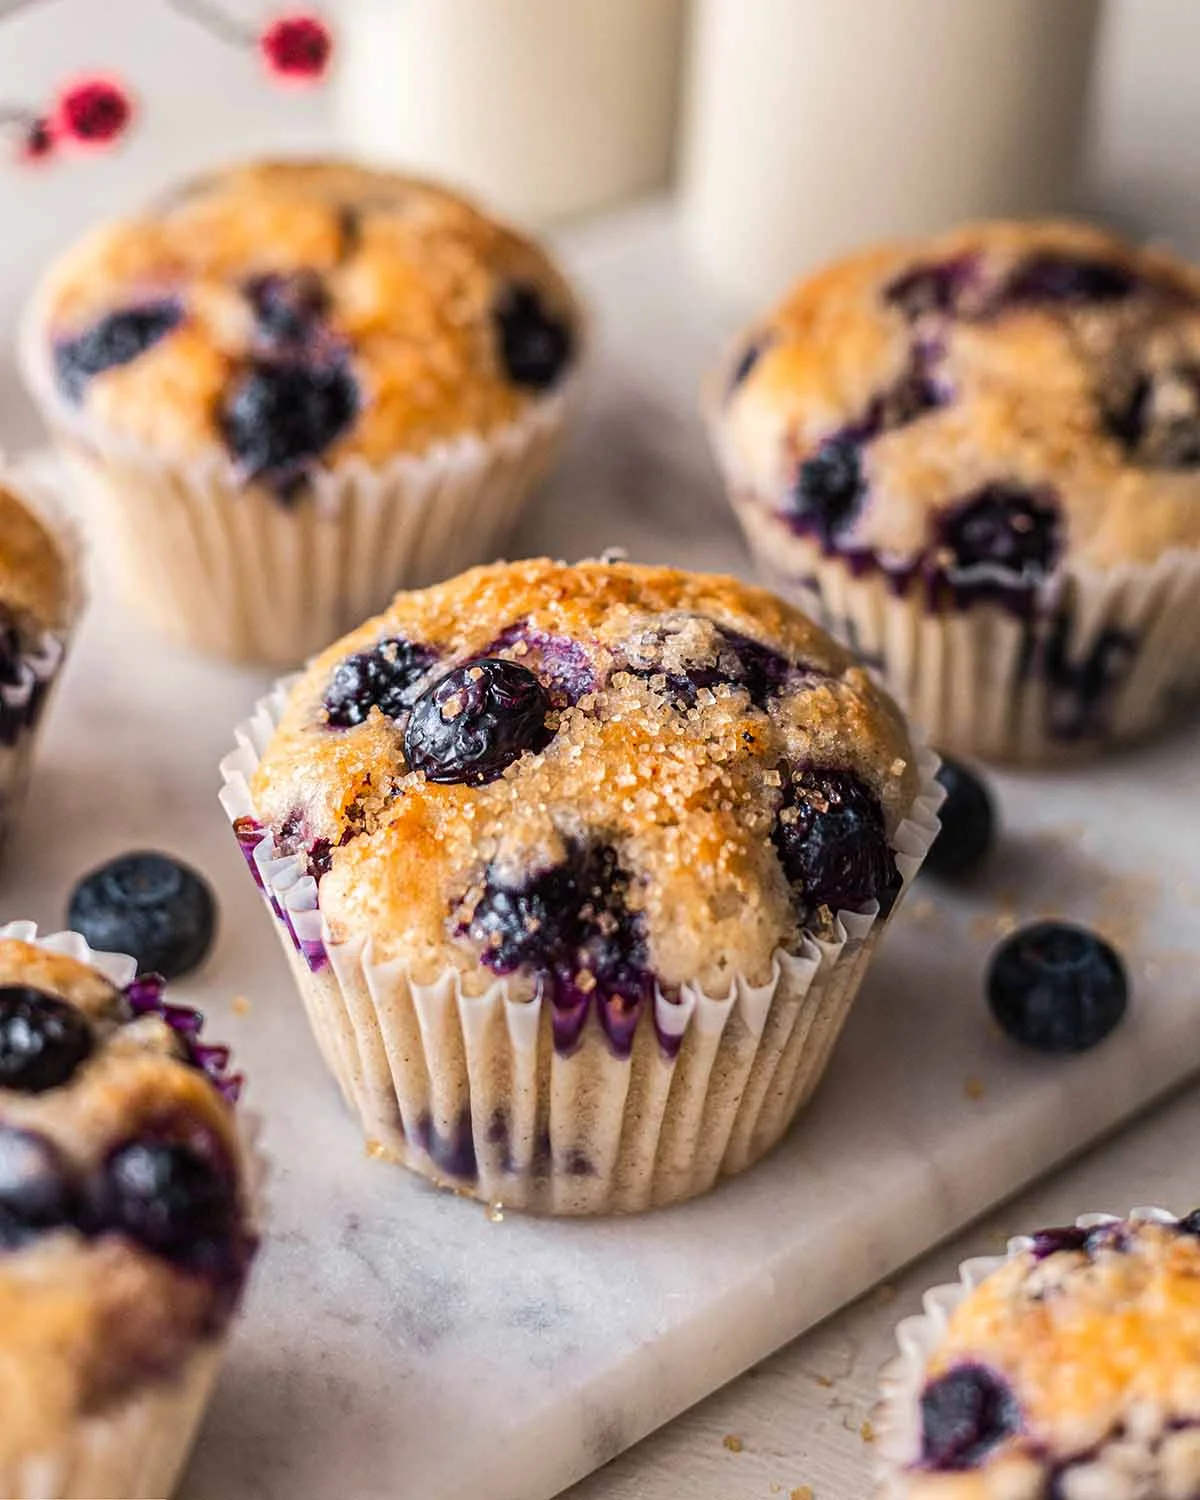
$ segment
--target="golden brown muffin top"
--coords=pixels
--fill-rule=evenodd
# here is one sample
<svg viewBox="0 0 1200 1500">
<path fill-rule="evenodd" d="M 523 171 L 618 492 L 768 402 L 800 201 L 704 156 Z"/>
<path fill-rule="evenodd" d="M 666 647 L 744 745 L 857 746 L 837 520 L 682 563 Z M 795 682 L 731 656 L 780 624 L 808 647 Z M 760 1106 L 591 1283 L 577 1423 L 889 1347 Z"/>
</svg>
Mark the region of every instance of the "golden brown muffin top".
<svg viewBox="0 0 1200 1500">
<path fill-rule="evenodd" d="M 69 621 L 72 605 L 72 581 L 70 568 L 61 546 L 47 526 L 7 483 L 0 482 L 0 609 L 6 610 L 29 635 L 66 626 Z"/>
<path fill-rule="evenodd" d="M 1068 559 L 1101 567 L 1153 561 L 1170 548 L 1200 546 L 1200 273 L 1167 253 L 1136 247 L 1095 227 L 1065 222 L 972 224 L 935 239 L 890 244 L 853 255 L 802 281 L 781 305 L 740 338 L 711 393 L 718 444 L 740 499 L 766 505 L 834 553 L 863 553 L 903 567 L 939 568 L 953 577 L 983 568 L 1044 577 Z"/>
<path fill-rule="evenodd" d="M 0 1467 L 53 1450 L 78 1419 L 104 1412 L 149 1381 L 171 1377 L 199 1344 L 220 1332 L 239 1294 L 254 1247 L 243 1157 L 232 1110 L 215 1084 L 229 1088 L 220 1060 L 196 1052 L 191 1013 L 163 1004 L 153 983 L 121 991 L 93 967 L 23 941 L 0 941 L 0 1314 Z"/>
<path fill-rule="evenodd" d="M 100 443 L 122 439 L 173 460 L 225 456 L 241 478 L 287 489 L 313 468 L 354 457 L 373 464 L 503 428 L 562 383 L 578 349 L 578 310 L 567 284 L 541 249 L 449 191 L 421 181 L 344 162 L 275 161 L 236 166 L 193 182 L 140 215 L 95 229 L 51 268 L 37 296 L 27 357 L 34 386 L 49 399 L 58 418 Z"/>
<path fill-rule="evenodd" d="M 1189 1500 L 1200 1492 L 1200 1238 L 1191 1219 L 1179 1223 L 1109 1223 L 1090 1230 L 1049 1230 L 987 1278 L 958 1306 L 929 1365 L 923 1399 L 923 1431 L 928 1472 L 914 1476 L 906 1493 L 921 1500 Z"/>
<path fill-rule="evenodd" d="M 728 578 L 602 561 L 569 565 L 535 560 L 480 568 L 426 591 L 399 594 L 390 609 L 320 655 L 300 680 L 251 785 L 255 813 L 285 853 L 306 852 L 334 940 L 370 934 L 378 956 L 404 958 L 419 979 L 454 968 L 471 994 L 502 973 L 529 989 L 550 977 L 582 991 L 693 984 L 724 996 L 736 974 L 764 982 L 779 947 L 795 952 L 807 930 L 829 935 L 835 910 L 890 904 L 899 882 L 889 840 L 912 806 L 919 782 L 915 753 L 899 711 L 859 666 L 809 620 L 771 595 Z"/>
</svg>

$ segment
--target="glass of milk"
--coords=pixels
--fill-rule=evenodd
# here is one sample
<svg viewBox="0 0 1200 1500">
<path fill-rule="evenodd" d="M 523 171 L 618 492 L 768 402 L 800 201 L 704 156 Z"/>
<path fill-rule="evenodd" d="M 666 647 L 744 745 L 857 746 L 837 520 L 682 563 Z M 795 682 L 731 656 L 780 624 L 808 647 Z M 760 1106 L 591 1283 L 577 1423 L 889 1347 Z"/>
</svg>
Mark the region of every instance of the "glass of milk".
<svg viewBox="0 0 1200 1500">
<path fill-rule="evenodd" d="M 696 0 L 687 76 L 682 176 L 685 235 L 703 272 L 733 299 L 757 303 L 777 295 L 795 275 L 856 245 L 889 236 L 928 233 L 970 217 L 1024 215 L 1070 208 L 1100 0 L 700 0 Z"/>
<path fill-rule="evenodd" d="M 665 182 L 673 155 L 684 0 L 341 0 L 340 60 L 334 104 L 345 142 L 366 157 L 457 183 L 476 194 L 490 207 L 526 223 L 546 223 L 601 207 Z"/>
</svg>

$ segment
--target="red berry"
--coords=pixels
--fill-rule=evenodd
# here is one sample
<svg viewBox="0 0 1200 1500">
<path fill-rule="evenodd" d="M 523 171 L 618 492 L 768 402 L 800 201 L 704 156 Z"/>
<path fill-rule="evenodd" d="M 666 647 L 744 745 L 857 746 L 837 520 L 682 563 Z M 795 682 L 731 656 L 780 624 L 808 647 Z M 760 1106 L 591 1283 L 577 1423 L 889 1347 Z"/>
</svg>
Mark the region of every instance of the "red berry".
<svg viewBox="0 0 1200 1500">
<path fill-rule="evenodd" d="M 17 157 L 24 164 L 32 164 L 43 163 L 54 154 L 57 142 L 51 122 L 42 116 L 32 120 L 23 129 L 17 145 Z"/>
<path fill-rule="evenodd" d="M 129 93 L 116 81 L 100 78 L 82 79 L 66 87 L 59 96 L 56 113 L 56 130 L 63 138 L 77 146 L 101 148 L 111 145 L 127 130 L 133 115 L 133 105 Z"/>
<path fill-rule="evenodd" d="M 280 81 L 304 83 L 318 81 L 327 70 L 333 50 L 333 40 L 330 30 L 319 17 L 310 14 L 279 17 L 260 36 L 260 47 L 269 71 Z"/>
</svg>

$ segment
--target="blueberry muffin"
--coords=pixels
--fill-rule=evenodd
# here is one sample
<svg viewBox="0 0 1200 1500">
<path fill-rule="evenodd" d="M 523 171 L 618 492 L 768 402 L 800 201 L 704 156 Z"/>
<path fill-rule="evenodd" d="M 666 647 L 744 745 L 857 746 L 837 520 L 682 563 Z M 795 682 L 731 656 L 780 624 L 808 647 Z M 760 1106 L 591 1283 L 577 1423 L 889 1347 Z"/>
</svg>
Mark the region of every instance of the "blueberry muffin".
<svg viewBox="0 0 1200 1500">
<path fill-rule="evenodd" d="M 249 1191 L 250 1159 L 238 1133 L 233 1106 L 240 1080 L 228 1072 L 228 1050 L 201 1042 L 199 1014 L 164 1002 L 158 982 L 134 980 L 132 960 L 92 954 L 81 938 L 61 934 L 39 945 L 31 923 L 0 929 L 0 1382 L 5 1420 L 0 1428 L 0 1493 L 20 1500 L 61 1500 L 98 1496 L 159 1497 L 168 1494 L 183 1466 L 214 1379 L 226 1331 L 257 1246 Z"/>
<path fill-rule="evenodd" d="M 23 333 L 23 361 L 31 390 L 101 508 L 133 598 L 178 638 L 227 655 L 292 665 L 386 603 L 398 585 L 428 582 L 493 554 L 555 445 L 581 340 L 580 312 L 566 283 L 542 250 L 456 196 L 430 184 L 346 163 L 291 161 L 238 166 L 194 182 L 138 216 L 95 230 L 48 271 L 35 297 Z"/>
<path fill-rule="evenodd" d="M 281 927 L 317 1037 L 374 1150 L 486 1199 L 557 1214 L 629 1210 L 692 1196 L 754 1161 L 776 1141 L 817 1083 L 886 918 L 931 841 L 936 803 L 929 759 L 915 749 L 899 712 L 844 650 L 786 604 L 732 580 L 602 561 L 570 566 L 542 560 L 475 570 L 425 592 L 398 595 L 389 610 L 331 648 L 264 706 L 225 765 L 224 805 Z"/>
<path fill-rule="evenodd" d="M 707 394 L 711 427 L 735 508 L 764 572 L 861 654 L 939 744 L 987 757 L 1036 762 L 1077 757 L 1158 725 L 1200 681 L 1200 272 L 1163 253 L 1139 249 L 1083 224 L 1047 223 L 973 225 L 931 241 L 890 245 L 851 256 L 801 283 L 781 306 L 742 337 Z"/>
<path fill-rule="evenodd" d="M 50 695 L 61 670 L 81 600 L 74 541 L 69 533 L 37 512 L 21 479 L 0 472 L 0 846 L 6 840 L 24 800 L 38 737 Z"/>
<path fill-rule="evenodd" d="M 882 1494 L 908 1500 L 1193 1500 L 1200 1492 L 1200 1214 L 1180 1220 L 1147 1211 L 1126 1222 L 1094 1217 L 1015 1242 L 1012 1253 L 971 1289 L 960 1288 L 944 1327 L 926 1330 L 931 1347 L 917 1360 L 918 1333 L 912 1334 L 913 1361 L 893 1395 L 898 1422 L 888 1435 L 896 1460 L 885 1471 Z"/>
</svg>

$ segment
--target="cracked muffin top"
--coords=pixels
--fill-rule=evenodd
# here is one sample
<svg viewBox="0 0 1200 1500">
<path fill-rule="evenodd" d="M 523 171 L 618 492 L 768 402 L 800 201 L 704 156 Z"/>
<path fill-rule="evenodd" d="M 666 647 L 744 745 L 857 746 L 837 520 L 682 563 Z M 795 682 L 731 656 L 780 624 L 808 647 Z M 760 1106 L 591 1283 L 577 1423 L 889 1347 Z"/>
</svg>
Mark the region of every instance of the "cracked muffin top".
<svg viewBox="0 0 1200 1500">
<path fill-rule="evenodd" d="M 736 499 L 765 508 L 794 533 L 815 538 L 829 553 L 880 558 L 896 568 L 936 570 L 958 579 L 989 570 L 1006 581 L 1038 582 L 1068 558 L 1099 567 L 1153 561 L 1168 549 L 1200 547 L 1200 272 L 1164 252 L 1137 248 L 1099 229 L 1067 222 L 973 224 L 936 239 L 887 245 L 841 260 L 798 285 L 784 303 L 740 339 L 710 391 L 716 438 Z"/>
<path fill-rule="evenodd" d="M 904 1493 L 918 1500 L 1192 1500 L 1200 1491 L 1200 1214 L 1176 1222 L 1118 1221 L 1041 1232 L 970 1294 L 956 1309 L 930 1363 L 921 1400 L 922 1458 Z"/>
<path fill-rule="evenodd" d="M 578 309 L 565 281 L 541 249 L 450 192 L 417 180 L 342 162 L 279 161 L 235 166 L 192 183 L 142 214 L 96 229 L 53 266 L 42 283 L 27 333 L 26 362 L 30 377 L 65 425 L 98 443 L 119 439 L 177 460 L 223 456 L 239 478 L 286 490 L 311 467 L 356 457 L 372 464 L 502 428 L 562 381 L 578 349 Z"/>
<path fill-rule="evenodd" d="M 804 616 L 767 593 L 725 578 L 603 561 L 573 565 L 538 560 L 475 569 L 432 589 L 398 595 L 390 609 L 318 657 L 299 681 L 250 786 L 255 814 L 284 853 L 303 854 L 319 884 L 320 907 L 335 941 L 370 935 L 377 958 L 401 958 L 420 981 L 454 968 L 466 993 L 478 993 L 503 974 L 524 994 L 549 983 L 560 1008 L 585 1007 L 589 993 L 631 999 L 693 982 L 723 997 L 736 976 L 765 983 L 778 949 L 797 951 L 806 932 L 830 936 L 836 910 L 888 909 L 901 882 L 890 842 L 919 790 L 916 755 L 899 711 L 858 665 Z"/>
<path fill-rule="evenodd" d="M 0 1464 L 50 1449 L 72 1421 L 105 1411 L 148 1381 L 171 1378 L 199 1343 L 220 1332 L 237 1303 L 255 1247 L 243 1160 L 231 1103 L 240 1080 L 227 1074 L 228 1050 L 199 1042 L 200 1015 L 164 1002 L 156 981 L 135 981 L 122 990 L 89 964 L 20 940 L 0 938 L 0 1406 Z"/>
</svg>

